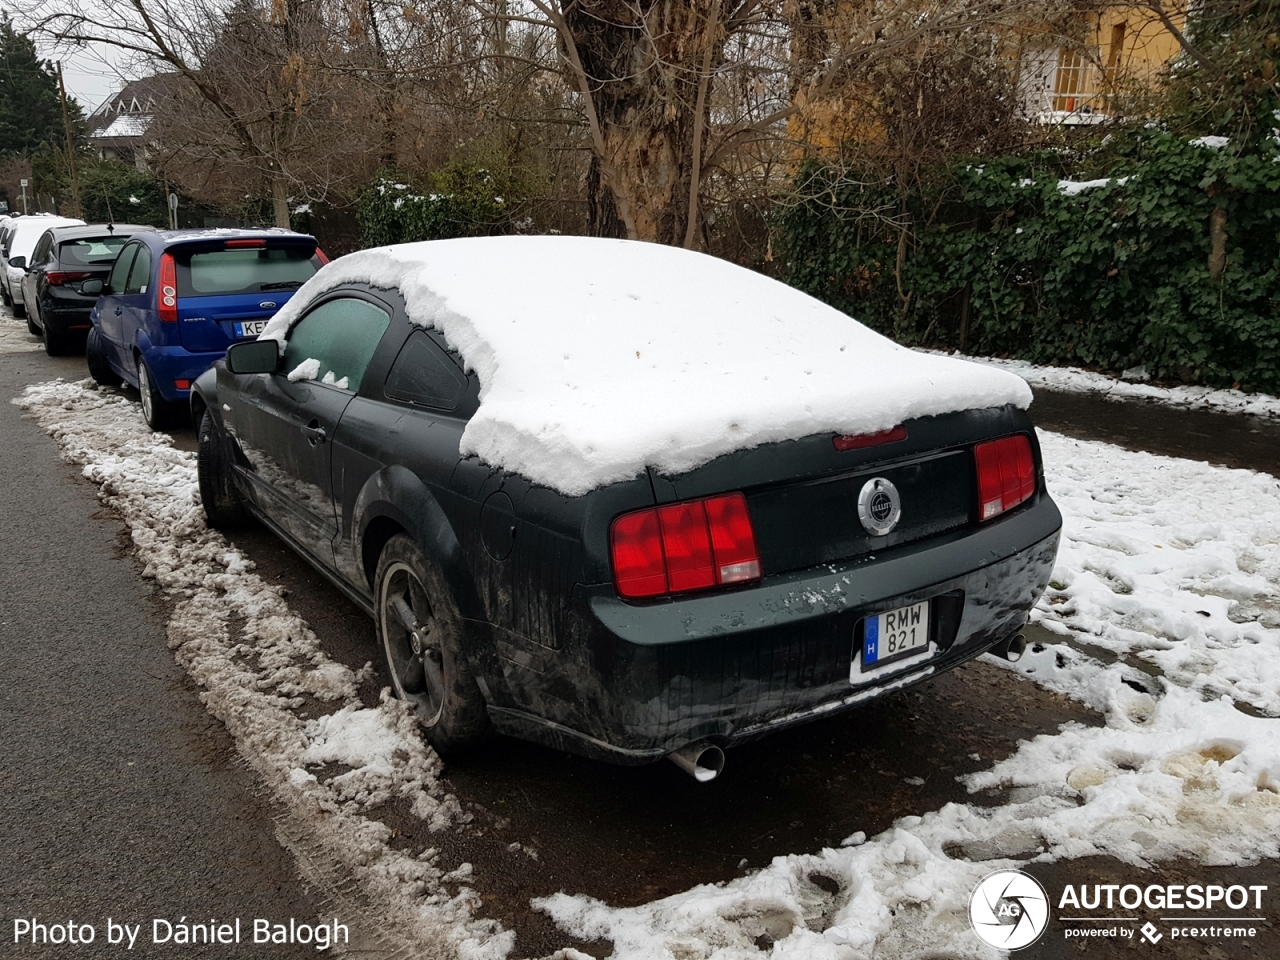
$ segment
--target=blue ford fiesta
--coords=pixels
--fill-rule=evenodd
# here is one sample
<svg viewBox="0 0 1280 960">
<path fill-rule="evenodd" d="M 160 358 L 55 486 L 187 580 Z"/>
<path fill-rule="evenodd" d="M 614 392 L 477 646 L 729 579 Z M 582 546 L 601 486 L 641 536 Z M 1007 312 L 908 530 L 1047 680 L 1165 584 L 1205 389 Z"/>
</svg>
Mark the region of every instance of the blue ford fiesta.
<svg viewBox="0 0 1280 960">
<path fill-rule="evenodd" d="M 92 311 L 86 351 L 89 373 L 97 382 L 115 386 L 125 380 L 139 389 L 144 419 L 154 429 L 161 429 L 185 417 L 191 383 L 237 341 L 256 337 L 276 311 L 327 261 L 313 237 L 277 229 L 259 230 L 203 229 L 139 234 L 120 250 L 107 280 L 86 281 L 82 291 L 101 293 Z"/>
</svg>

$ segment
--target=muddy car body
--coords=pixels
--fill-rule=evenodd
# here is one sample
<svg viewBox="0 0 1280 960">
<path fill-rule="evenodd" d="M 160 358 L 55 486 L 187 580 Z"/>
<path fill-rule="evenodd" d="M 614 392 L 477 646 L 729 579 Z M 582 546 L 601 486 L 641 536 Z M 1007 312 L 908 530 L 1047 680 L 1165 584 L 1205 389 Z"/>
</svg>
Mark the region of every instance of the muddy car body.
<svg viewBox="0 0 1280 960">
<path fill-rule="evenodd" d="M 652 467 L 573 496 L 459 450 L 481 403 L 482 382 L 440 331 L 411 322 L 401 290 L 341 282 L 306 300 L 284 341 L 237 345 L 193 386 L 192 411 L 200 430 L 201 491 L 212 523 L 224 526 L 252 514 L 271 528 L 376 619 L 396 692 L 413 701 L 433 743 L 446 750 L 467 746 L 490 729 L 613 762 L 631 764 L 733 744 L 834 713 L 926 679 L 993 648 L 1006 649 L 1044 590 L 1056 555 L 1061 517 L 1045 488 L 1038 446 L 1027 412 L 1012 404 L 907 419 L 887 430 L 851 436 L 827 431 L 733 451 L 676 474 Z M 353 342 L 317 359 L 320 327 L 346 330 Z"/>
</svg>

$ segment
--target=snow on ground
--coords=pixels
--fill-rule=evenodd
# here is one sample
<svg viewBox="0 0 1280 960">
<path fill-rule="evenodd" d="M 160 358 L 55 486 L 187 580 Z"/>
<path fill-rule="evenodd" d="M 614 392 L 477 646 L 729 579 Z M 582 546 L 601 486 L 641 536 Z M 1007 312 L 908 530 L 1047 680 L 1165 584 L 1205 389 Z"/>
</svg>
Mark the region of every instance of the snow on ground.
<svg viewBox="0 0 1280 960">
<path fill-rule="evenodd" d="M 966 914 L 969 893 L 980 879 L 997 869 L 1037 860 L 1107 855 L 1137 866 L 1181 857 L 1211 865 L 1245 864 L 1280 856 L 1280 535 L 1280 482 L 1266 474 L 1226 469 L 1041 433 L 1049 485 L 1064 514 L 1064 539 L 1052 586 L 1033 618 L 1063 636 L 1063 643 L 1040 645 L 1015 665 L 987 659 L 1091 705 L 1106 718 L 1102 728 L 1072 725 L 1022 744 L 1016 754 L 965 781 L 971 791 L 995 792 L 979 803 L 952 804 L 920 817 L 906 817 L 875 839 L 855 835 L 840 849 L 778 857 L 767 869 L 724 885 L 704 886 L 635 908 L 616 909 L 587 897 L 559 894 L 537 902 L 567 933 L 614 939 L 618 960 L 671 956 L 824 960 L 928 956 L 997 957 L 971 934 Z M 839 881 L 834 897 L 810 880 L 815 874 Z M 770 954 L 755 945 L 763 932 L 777 940 Z"/>
<path fill-rule="evenodd" d="M 1092 706 L 1106 721 L 1100 728 L 1071 724 L 1022 744 L 1013 755 L 964 781 L 981 799 L 902 819 L 877 838 L 854 834 L 840 848 L 782 856 L 752 875 L 623 910 L 568 892 L 536 901 L 569 935 L 614 940 L 616 958 L 825 958 L 998 957 L 972 937 L 967 918 L 968 892 L 990 871 L 1030 861 L 1106 854 L 1138 867 L 1178 857 L 1209 864 L 1244 864 L 1280 856 L 1280 489 L 1276 478 L 1041 433 L 1050 488 L 1064 512 L 1064 539 L 1051 588 L 1033 618 L 1063 640 L 1034 647 L 1017 665 L 991 661 Z M 133 403 L 89 383 L 57 382 L 29 388 L 20 403 L 48 429 L 126 520 L 145 568 L 178 603 L 169 630 L 177 658 L 205 690 L 203 697 L 279 802 L 298 812 L 384 907 L 384 917 L 434 948 L 430 956 L 505 957 L 511 934 L 470 918 L 468 888 L 449 896 L 434 865 L 392 851 L 370 808 L 392 796 L 406 798 L 434 830 L 459 821 L 458 803 L 438 787 L 438 761 L 424 746 L 409 714 L 392 701 L 368 710 L 354 697 L 358 676 L 324 656 L 308 628 L 221 537 L 205 528 L 196 498 L 193 458 L 143 426 Z M 333 708 L 304 720 L 298 708 L 319 701 Z M 838 881 L 835 895 L 811 880 L 817 875 Z M 323 780 L 326 764 L 355 768 Z M 770 953 L 756 945 L 763 933 L 775 941 Z"/>
<path fill-rule="evenodd" d="M 376 819 L 376 805 L 400 797 L 433 832 L 467 819 L 456 799 L 439 786 L 440 761 L 424 742 L 415 719 L 400 702 L 385 698 L 376 709 L 362 707 L 357 691 L 367 668 L 357 673 L 325 656 L 307 623 L 291 612 L 278 590 L 252 572 L 252 565 L 219 534 L 206 528 L 197 490 L 195 454 L 176 450 L 167 436 L 146 429 L 135 403 L 88 380 L 74 384 L 60 380 L 28 388 L 16 402 L 56 439 L 66 460 L 83 466 L 84 475 L 100 487 L 100 495 L 127 523 L 145 576 L 152 577 L 176 604 L 167 631 L 176 659 L 202 688 L 201 699 L 234 737 L 239 753 L 294 822 L 305 824 L 311 833 L 302 840 L 346 864 L 378 914 L 348 919 L 355 925 L 387 926 L 429 956 L 455 955 L 473 960 L 505 957 L 514 941 L 494 923 L 474 920 L 475 894 L 465 886 L 450 894 L 433 858 L 417 859 L 390 848 L 391 830 Z M 336 763 L 353 769 L 327 777 L 325 766 Z"/>
<path fill-rule="evenodd" d="M 31 336 L 26 326 L 25 320 L 15 320 L 7 310 L 0 310 L 0 355 L 29 352 L 36 351 L 42 349 L 40 342 Z"/>
<path fill-rule="evenodd" d="M 1025 361 L 944 353 L 936 351 L 919 351 L 926 353 L 949 356 L 1005 370 L 1018 375 L 1033 387 L 1066 392 L 1096 393 L 1117 401 L 1146 400 L 1177 407 L 1212 410 L 1228 413 L 1243 413 L 1261 417 L 1280 417 L 1280 398 L 1264 394 L 1252 394 L 1236 390 L 1222 390 L 1193 386 L 1163 387 L 1124 380 L 1074 367 L 1038 366 Z"/>
<path fill-rule="evenodd" d="M 402 291 L 411 320 L 439 329 L 481 379 L 481 404 L 462 435 L 461 450 L 575 497 L 601 485 L 638 476 L 647 465 L 681 473 L 734 450 L 826 432 L 858 434 L 888 429 L 909 418 L 1010 403 L 1026 408 L 1032 396 L 1025 383 L 1008 373 L 907 350 L 827 305 L 768 277 L 710 256 L 656 244 L 574 237 L 505 236 L 407 244 L 352 253 L 322 268 L 272 319 L 261 337 L 281 339 L 315 295 L 342 283 L 359 282 Z"/>
</svg>

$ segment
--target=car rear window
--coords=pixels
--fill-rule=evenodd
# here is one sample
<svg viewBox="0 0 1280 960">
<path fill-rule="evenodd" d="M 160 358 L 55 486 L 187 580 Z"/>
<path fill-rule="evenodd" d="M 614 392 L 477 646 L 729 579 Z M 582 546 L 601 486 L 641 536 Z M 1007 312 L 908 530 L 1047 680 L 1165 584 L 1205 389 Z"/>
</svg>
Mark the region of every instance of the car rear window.
<svg viewBox="0 0 1280 960">
<path fill-rule="evenodd" d="M 192 297 L 293 290 L 300 286 L 320 268 L 321 264 L 313 249 L 307 247 L 290 246 L 286 247 L 235 249 L 195 252 L 187 255 L 175 254 L 179 296 Z"/>
<path fill-rule="evenodd" d="M 67 266 L 105 266 L 111 264 L 129 238 L 124 235 L 98 238 L 86 238 L 63 242 L 58 248 L 58 262 Z"/>
</svg>

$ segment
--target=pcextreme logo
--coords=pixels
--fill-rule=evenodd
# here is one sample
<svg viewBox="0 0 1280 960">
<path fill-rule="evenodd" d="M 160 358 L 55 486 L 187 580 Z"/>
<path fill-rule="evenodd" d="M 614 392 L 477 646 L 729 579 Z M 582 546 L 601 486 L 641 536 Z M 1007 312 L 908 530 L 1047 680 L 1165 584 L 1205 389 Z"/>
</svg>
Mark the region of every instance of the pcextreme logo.
<svg viewBox="0 0 1280 960">
<path fill-rule="evenodd" d="M 971 924 L 978 937 L 991 946 L 1007 950 L 1018 950 L 1026 947 L 1038 940 L 1047 927 L 1049 916 L 1049 900 L 1044 888 L 1031 876 L 1020 871 L 1002 871 L 990 875 L 978 884 L 971 895 L 969 912 Z"/>
</svg>

